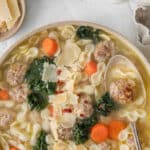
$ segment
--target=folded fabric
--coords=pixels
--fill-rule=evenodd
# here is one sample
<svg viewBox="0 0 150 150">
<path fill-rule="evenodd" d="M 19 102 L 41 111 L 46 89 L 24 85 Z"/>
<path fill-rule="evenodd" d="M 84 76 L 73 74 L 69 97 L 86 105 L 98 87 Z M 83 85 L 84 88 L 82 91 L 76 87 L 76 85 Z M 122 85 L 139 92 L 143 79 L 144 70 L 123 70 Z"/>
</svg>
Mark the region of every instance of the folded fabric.
<svg viewBox="0 0 150 150">
<path fill-rule="evenodd" d="M 143 46 L 150 46 L 150 0 L 130 0 L 130 4 L 132 11 L 133 9 L 134 15 L 134 21 L 136 26 L 137 32 L 137 37 L 139 44 L 141 44 Z"/>
</svg>

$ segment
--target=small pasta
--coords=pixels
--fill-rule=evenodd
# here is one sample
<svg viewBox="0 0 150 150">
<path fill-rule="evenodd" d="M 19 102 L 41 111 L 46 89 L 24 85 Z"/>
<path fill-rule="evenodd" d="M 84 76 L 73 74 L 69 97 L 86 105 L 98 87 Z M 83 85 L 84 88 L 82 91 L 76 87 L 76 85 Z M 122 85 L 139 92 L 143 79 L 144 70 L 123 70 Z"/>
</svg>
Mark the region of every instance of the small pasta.
<svg viewBox="0 0 150 150">
<path fill-rule="evenodd" d="M 10 108 L 14 107 L 15 105 L 14 101 L 4 101 L 0 100 L 0 107 L 3 108 L 3 107 Z"/>
<path fill-rule="evenodd" d="M 9 134 L 5 133 L 1 133 L 0 131 L 0 148 L 2 148 L 4 150 L 9 150 L 9 145 L 8 141 L 12 138 Z"/>
<path fill-rule="evenodd" d="M 11 136 L 12 135 L 15 137 L 19 137 L 20 140 L 24 142 L 31 140 L 30 139 L 30 135 L 24 131 L 25 130 L 18 128 L 20 127 L 15 126 L 11 126 L 10 129 Z"/>
<path fill-rule="evenodd" d="M 21 107 L 22 107 L 21 111 L 19 112 L 17 116 L 17 119 L 20 123 L 20 121 L 25 121 L 28 110 L 28 107 L 26 103 L 23 103 Z"/>
<path fill-rule="evenodd" d="M 120 147 L 120 149 L 118 150 L 129 150 L 129 146 L 125 144 L 121 144 Z"/>
<path fill-rule="evenodd" d="M 79 86 L 76 90 L 75 88 L 75 92 L 80 93 L 84 93 L 88 95 L 92 95 L 94 92 L 95 88 L 93 86 L 89 85 L 86 85 L 82 84 L 84 85 L 79 85 Z"/>
<path fill-rule="evenodd" d="M 78 44 L 76 45 L 82 46 L 86 46 L 87 44 L 91 44 L 92 42 L 92 40 L 82 39 L 78 40 L 76 43 Z M 92 43 L 92 45 L 93 45 L 93 44 Z"/>
<path fill-rule="evenodd" d="M 92 75 L 90 81 L 91 79 L 91 84 L 94 86 L 96 86 L 100 84 L 102 84 L 104 78 L 105 68 L 106 70 L 106 65 L 103 63 L 99 63 L 97 66 L 97 72 Z"/>
<path fill-rule="evenodd" d="M 64 26 L 58 27 L 58 29 L 62 38 L 66 39 L 70 39 L 74 36 L 76 28 L 75 30 L 74 26 L 70 25 L 66 25 Z"/>
<path fill-rule="evenodd" d="M 62 53 L 58 56 L 56 60 L 56 64 L 59 66 L 69 66 L 73 64 L 78 58 L 81 52 L 81 50 L 77 45 L 77 44 L 72 42 L 68 40 L 65 44 L 63 48 L 62 49 Z M 67 52 L 70 51 L 69 53 Z"/>
<path fill-rule="evenodd" d="M 58 56 L 59 55 L 61 51 L 60 44 L 59 36 L 57 32 L 55 31 L 51 31 L 48 36 L 53 39 L 56 40 L 58 47 L 58 49 L 55 55 L 56 56 Z"/>
<path fill-rule="evenodd" d="M 24 54 L 26 58 L 25 59 L 26 62 L 30 61 L 29 62 L 38 56 L 38 48 L 34 47 L 30 47 L 32 48 L 29 48 L 27 53 L 25 54 Z"/>
<path fill-rule="evenodd" d="M 137 121 L 138 119 L 142 119 L 146 117 L 146 113 L 145 110 L 141 109 L 138 109 L 134 110 L 128 110 L 130 111 L 125 110 L 121 112 L 120 113 L 120 117 L 128 119 L 130 121 Z"/>
<path fill-rule="evenodd" d="M 33 145 L 35 145 L 38 134 L 40 132 L 41 128 L 39 124 L 34 124 L 33 127 L 32 131 L 33 129 L 32 134 L 30 141 L 30 144 Z"/>
<path fill-rule="evenodd" d="M 126 141 L 127 139 L 129 134 L 128 129 L 126 129 L 122 130 L 119 134 L 118 139 L 121 141 Z"/>
<path fill-rule="evenodd" d="M 29 37 L 28 43 L 29 45 L 33 45 L 33 46 L 37 45 L 40 40 L 39 36 L 36 35 L 32 36 L 30 39 Z"/>
</svg>

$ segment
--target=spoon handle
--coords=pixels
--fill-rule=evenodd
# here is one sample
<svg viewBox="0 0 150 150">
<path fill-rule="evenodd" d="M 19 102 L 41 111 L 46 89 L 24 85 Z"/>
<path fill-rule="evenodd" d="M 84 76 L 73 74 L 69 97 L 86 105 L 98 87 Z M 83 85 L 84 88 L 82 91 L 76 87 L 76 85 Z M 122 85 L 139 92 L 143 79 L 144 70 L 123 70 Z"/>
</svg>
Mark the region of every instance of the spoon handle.
<svg viewBox="0 0 150 150">
<path fill-rule="evenodd" d="M 142 150 L 141 146 L 138 135 L 137 131 L 136 124 L 135 122 L 131 122 L 130 124 L 132 129 L 132 131 L 134 135 L 134 140 L 136 145 L 136 149 L 138 150 Z"/>
</svg>

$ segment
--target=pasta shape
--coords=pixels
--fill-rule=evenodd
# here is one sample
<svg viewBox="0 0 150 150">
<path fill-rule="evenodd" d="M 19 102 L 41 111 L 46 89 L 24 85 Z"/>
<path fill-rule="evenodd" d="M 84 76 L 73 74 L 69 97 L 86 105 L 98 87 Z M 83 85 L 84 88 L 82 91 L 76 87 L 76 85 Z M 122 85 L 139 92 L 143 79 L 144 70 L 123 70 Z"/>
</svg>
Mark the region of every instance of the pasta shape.
<svg viewBox="0 0 150 150">
<path fill-rule="evenodd" d="M 71 66 L 78 58 L 81 52 L 81 49 L 76 45 L 78 44 L 71 42 L 69 39 L 65 44 L 62 50 L 62 53 L 58 56 L 56 60 L 56 64 L 59 66 Z"/>
<path fill-rule="evenodd" d="M 120 146 L 120 150 L 129 150 L 129 146 L 126 144 L 121 144 Z"/>
<path fill-rule="evenodd" d="M 122 130 L 119 134 L 118 139 L 121 141 L 126 141 L 128 137 L 129 133 L 128 129 L 126 129 Z"/>
<path fill-rule="evenodd" d="M 34 124 L 33 127 L 32 131 L 33 129 L 32 134 L 30 141 L 30 144 L 33 145 L 35 145 L 38 134 L 40 132 L 41 128 L 39 124 Z"/>
<path fill-rule="evenodd" d="M 82 46 L 86 46 L 87 44 L 91 44 L 92 42 L 92 40 L 85 39 L 81 39 L 76 42 L 78 44 L 76 45 Z"/>
<path fill-rule="evenodd" d="M 127 110 L 121 111 L 119 116 L 122 118 L 125 118 L 129 120 L 130 121 L 137 121 L 138 119 L 142 119 L 146 117 L 146 111 L 143 109 L 137 109 L 133 110 Z"/>
<path fill-rule="evenodd" d="M 62 67 L 58 67 L 58 70 L 62 71 L 61 72 L 59 76 L 58 74 L 58 80 L 64 80 L 62 81 L 68 80 L 72 78 L 72 74 L 73 74 L 67 67 L 61 66 Z"/>
<path fill-rule="evenodd" d="M 84 93 L 90 95 L 92 95 L 94 92 L 95 88 L 94 87 L 90 85 L 80 84 L 75 90 L 75 92 L 80 93 Z"/>
<path fill-rule="evenodd" d="M 110 145 L 105 142 L 104 142 L 100 144 L 91 144 L 89 150 L 110 150 Z"/>
<path fill-rule="evenodd" d="M 11 101 L 7 100 L 9 101 L 4 101 L 0 100 L 0 107 L 3 108 L 3 107 L 7 108 L 11 108 L 15 106 L 15 105 L 14 101 Z"/>
<path fill-rule="evenodd" d="M 105 68 L 106 70 L 106 65 L 103 63 L 99 63 L 97 67 L 97 72 L 92 75 L 91 78 L 91 84 L 94 86 L 96 86 L 102 83 L 104 78 Z"/>
<path fill-rule="evenodd" d="M 53 39 L 56 40 L 58 47 L 58 49 L 55 55 L 56 56 L 58 56 L 60 53 L 61 51 L 60 44 L 61 46 L 58 33 L 55 31 L 51 31 L 48 36 Z"/>
<path fill-rule="evenodd" d="M 75 30 L 74 26 L 70 25 L 66 25 L 64 26 L 58 27 L 58 29 L 62 38 L 65 39 L 72 39 L 70 38 L 74 37 L 75 32 L 76 28 Z"/>
<path fill-rule="evenodd" d="M 34 47 L 29 48 L 28 51 L 24 54 L 25 58 L 25 61 L 28 62 L 29 62 L 38 56 L 38 50 L 39 52 L 38 48 Z"/>
<path fill-rule="evenodd" d="M 9 145 L 8 141 L 13 138 L 9 135 L 10 134 L 0 132 L 0 149 L 7 150 L 9 150 Z"/>
</svg>

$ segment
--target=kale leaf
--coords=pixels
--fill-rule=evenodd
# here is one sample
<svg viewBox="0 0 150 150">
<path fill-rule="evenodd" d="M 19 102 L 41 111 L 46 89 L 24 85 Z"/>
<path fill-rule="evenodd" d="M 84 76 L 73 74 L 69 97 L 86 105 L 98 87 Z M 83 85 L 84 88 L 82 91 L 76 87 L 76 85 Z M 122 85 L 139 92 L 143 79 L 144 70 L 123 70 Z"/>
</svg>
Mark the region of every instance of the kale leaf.
<svg viewBox="0 0 150 150">
<path fill-rule="evenodd" d="M 46 137 L 47 133 L 46 132 L 42 130 L 40 133 L 38 138 L 37 139 L 36 143 L 33 147 L 33 150 L 48 150 L 46 141 Z"/>
<path fill-rule="evenodd" d="M 54 64 L 53 59 L 51 59 L 48 57 L 45 56 L 41 58 L 37 58 L 31 63 L 29 68 L 26 73 L 25 77 L 26 81 L 28 84 L 30 89 L 34 91 L 39 91 L 39 92 L 47 95 L 49 94 L 53 94 L 55 92 L 56 88 L 56 83 L 54 82 L 46 82 L 42 81 L 43 65 L 46 62 L 50 64 Z"/>
<path fill-rule="evenodd" d="M 88 140 L 89 136 L 89 128 L 86 128 L 85 124 L 83 122 L 79 122 L 75 124 L 73 130 L 73 138 L 74 142 L 78 145 L 78 144 L 82 144 L 86 142 Z"/>
<path fill-rule="evenodd" d="M 93 30 L 95 29 L 89 26 L 80 26 L 77 30 L 76 34 L 78 38 L 83 39 L 91 39 L 95 44 L 101 40 L 100 35 L 99 37 L 100 30 L 99 29 Z"/>
<path fill-rule="evenodd" d="M 48 102 L 47 97 L 41 94 L 36 92 L 33 92 L 29 94 L 28 97 L 28 104 L 30 105 L 30 109 L 32 110 L 37 109 L 35 110 L 39 111 L 45 108 L 48 104 Z"/>
<path fill-rule="evenodd" d="M 56 83 L 54 82 L 45 82 L 41 80 L 33 80 L 32 83 L 29 84 L 29 88 L 33 90 L 34 91 L 36 91 L 42 93 L 44 95 L 50 95 L 54 93 L 55 93 L 56 89 Z"/>
<path fill-rule="evenodd" d="M 82 120 L 78 120 L 75 124 L 73 128 L 73 138 L 74 142 L 78 145 L 78 144 L 82 144 L 86 142 L 88 140 L 91 127 L 97 123 L 98 121 L 97 114 L 94 112 L 90 117 Z"/>
<path fill-rule="evenodd" d="M 103 97 L 99 99 L 97 104 L 95 105 L 95 109 L 97 112 L 98 113 L 104 116 L 108 116 L 111 112 L 113 110 L 117 109 L 118 107 L 117 103 L 115 102 L 114 101 L 110 96 L 111 95 L 107 92 L 102 96 Z"/>
<path fill-rule="evenodd" d="M 53 59 L 52 59 L 48 57 L 44 56 L 45 57 L 39 58 L 34 59 L 32 63 L 30 65 L 26 73 L 25 78 L 29 88 L 30 88 L 32 92 L 28 96 L 28 103 L 30 106 L 31 110 L 35 109 L 39 111 L 45 108 L 48 104 L 48 95 L 54 94 L 56 90 L 56 82 L 46 82 L 42 81 L 42 77 L 43 69 L 44 69 L 43 67 L 44 63 L 54 64 Z"/>
<path fill-rule="evenodd" d="M 52 59 L 48 57 L 44 56 L 45 57 L 39 58 L 34 59 L 32 63 L 30 64 L 29 68 L 26 73 L 25 77 L 26 81 L 30 84 L 31 83 L 35 81 L 33 80 L 41 80 L 43 71 L 43 64 L 46 62 L 50 64 L 54 64 L 53 59 Z"/>
</svg>

